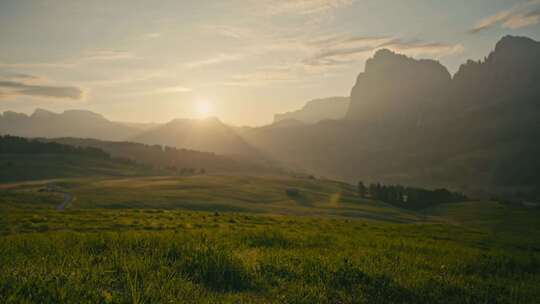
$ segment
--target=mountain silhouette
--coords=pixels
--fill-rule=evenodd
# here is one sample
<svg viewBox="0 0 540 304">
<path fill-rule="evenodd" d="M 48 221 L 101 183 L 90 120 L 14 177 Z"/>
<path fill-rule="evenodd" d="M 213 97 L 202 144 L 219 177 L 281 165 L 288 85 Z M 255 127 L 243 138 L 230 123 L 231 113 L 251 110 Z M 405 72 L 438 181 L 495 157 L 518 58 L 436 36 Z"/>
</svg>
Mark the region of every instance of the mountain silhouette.
<svg viewBox="0 0 540 304">
<path fill-rule="evenodd" d="M 349 107 L 349 97 L 330 97 L 328 98 L 316 99 L 307 102 L 302 109 L 296 111 L 279 114 L 274 114 L 274 123 L 281 122 L 279 121 L 290 119 L 296 120 L 305 123 L 316 123 L 323 120 L 336 119 L 343 119 Z"/>
<path fill-rule="evenodd" d="M 249 137 L 260 149 L 293 166 L 319 174 L 351 181 L 362 180 L 438 187 L 447 186 L 470 192 L 493 192 L 500 193 L 537 192 L 540 187 L 540 58 L 540 43 L 528 38 L 507 36 L 500 40 L 491 54 L 481 61 L 469 61 L 461 66 L 453 78 L 444 66 L 434 60 L 418 60 L 386 50 L 378 51 L 373 58 L 367 61 L 365 71 L 360 74 L 351 93 L 351 101 L 345 120 L 329 121 L 289 128 L 284 133 L 276 129 L 254 130 Z"/>
<path fill-rule="evenodd" d="M 109 121 L 101 115 L 85 110 L 69 110 L 62 113 L 56 113 L 41 109 L 36 109 L 32 115 L 28 115 L 9 111 L 0 114 L 0 134 L 8 134 L 26 137 L 44 137 L 48 138 L 61 137 L 70 137 L 97 138 L 107 140 L 122 140 L 134 136 L 139 132 L 138 129 L 121 123 Z"/>
<path fill-rule="evenodd" d="M 451 76 L 447 69 L 438 62 L 431 60 L 416 60 L 384 49 L 379 51 L 370 59 L 366 63 L 365 71 L 359 75 L 351 93 L 351 102 L 347 114 L 347 119 L 365 122 L 398 121 L 410 119 L 414 121 L 421 119 L 422 113 L 429 110 L 444 94 L 451 80 Z"/>
<path fill-rule="evenodd" d="M 212 152 L 220 154 L 234 155 L 255 156 L 259 155 L 258 151 L 243 139 L 233 127 L 228 126 L 215 117 L 203 119 L 176 119 L 156 128 L 144 132 L 132 138 L 132 141 L 148 144 L 156 144 L 207 152 Z"/>
</svg>

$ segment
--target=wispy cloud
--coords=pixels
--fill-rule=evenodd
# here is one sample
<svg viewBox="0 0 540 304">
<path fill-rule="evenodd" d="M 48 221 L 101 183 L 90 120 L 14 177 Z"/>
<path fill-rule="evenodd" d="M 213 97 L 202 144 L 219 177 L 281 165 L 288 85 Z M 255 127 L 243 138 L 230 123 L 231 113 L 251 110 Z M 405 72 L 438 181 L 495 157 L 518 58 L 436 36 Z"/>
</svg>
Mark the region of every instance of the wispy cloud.
<svg viewBox="0 0 540 304">
<path fill-rule="evenodd" d="M 175 86 L 169 86 L 153 88 L 149 88 L 136 90 L 131 90 L 128 92 L 124 92 L 119 95 L 126 96 L 147 96 L 167 94 L 183 94 L 190 93 L 194 90 L 189 87 L 181 85 Z"/>
<path fill-rule="evenodd" d="M 125 51 L 105 50 L 95 50 L 97 51 L 86 52 L 82 58 L 82 60 L 87 61 L 112 61 L 125 60 L 140 59 L 140 57 L 136 56 L 134 53 Z"/>
<path fill-rule="evenodd" d="M 0 80 L 5 80 L 24 81 L 29 82 L 33 81 L 37 81 L 43 79 L 42 77 L 35 75 L 25 73 L 8 71 L 4 71 L 0 70 Z"/>
<path fill-rule="evenodd" d="M 253 29 L 245 27 L 229 25 L 208 25 L 204 24 L 206 25 L 201 26 L 202 30 L 206 32 L 216 34 L 221 36 L 226 37 L 237 39 L 253 39 L 256 35 Z"/>
<path fill-rule="evenodd" d="M 318 68 L 331 68 L 357 61 L 366 59 L 376 51 L 380 49 L 385 48 L 401 53 L 413 56 L 418 56 L 427 55 L 435 57 L 440 57 L 462 52 L 464 47 L 459 44 L 434 43 L 415 40 L 406 41 L 402 39 L 391 37 L 336 37 L 315 42 L 315 45 L 320 48 L 315 54 L 303 60 L 303 64 L 309 69 Z"/>
<path fill-rule="evenodd" d="M 357 62 L 366 60 L 378 50 L 385 48 L 393 51 L 411 56 L 425 56 L 439 58 L 463 52 L 464 48 L 461 44 L 451 44 L 436 42 L 428 42 L 416 39 L 406 40 L 388 36 L 354 36 L 342 35 L 326 36 L 322 36 L 300 41 L 296 39 L 286 39 L 274 41 L 279 47 L 274 48 L 273 43 L 258 46 L 260 54 L 253 50 L 250 56 L 276 57 L 279 52 L 287 54 L 292 58 L 299 58 L 295 60 L 278 61 L 256 69 L 252 72 L 233 75 L 227 80 L 218 84 L 225 86 L 252 87 L 259 87 L 274 83 L 284 84 L 311 81 L 323 75 L 335 74 Z M 291 55 L 296 52 L 295 56 Z"/>
<path fill-rule="evenodd" d="M 85 52 L 77 58 L 73 57 L 51 62 L 18 62 L 14 63 L 0 62 L 0 68 L 11 69 L 70 69 L 79 67 L 86 64 L 95 64 L 101 62 L 122 61 L 126 60 L 143 59 L 132 52 L 125 51 L 105 50 L 94 50 Z"/>
<path fill-rule="evenodd" d="M 218 84 L 226 86 L 249 87 L 257 87 L 266 85 L 270 83 L 287 83 L 296 82 L 298 79 L 294 71 L 295 66 L 269 66 L 260 68 L 255 71 L 247 73 L 234 75 L 228 80 Z"/>
<path fill-rule="evenodd" d="M 183 93 L 192 92 L 192 89 L 184 86 L 171 86 L 173 87 L 169 87 L 159 88 L 155 90 L 154 91 L 154 92 L 159 94 L 164 93 Z"/>
<path fill-rule="evenodd" d="M 162 37 L 162 33 L 158 32 L 150 32 L 152 33 L 147 33 L 143 34 L 138 37 L 141 40 L 147 40 L 156 39 Z"/>
<path fill-rule="evenodd" d="M 17 63 L 0 62 L 0 68 L 15 69 L 66 69 L 73 68 L 78 66 L 78 64 L 74 62 L 15 62 Z"/>
<path fill-rule="evenodd" d="M 540 0 L 531 0 L 524 3 L 518 4 L 508 10 L 504 10 L 480 20 L 468 31 L 471 33 L 477 33 L 498 26 L 505 28 L 514 29 L 522 28 L 540 23 Z"/>
<path fill-rule="evenodd" d="M 211 57 L 204 59 L 187 63 L 185 65 L 186 67 L 191 69 L 196 68 L 219 64 L 226 62 L 234 61 L 239 60 L 244 57 L 244 55 L 239 53 L 235 54 L 220 53 Z"/>
<path fill-rule="evenodd" d="M 305 15 L 325 13 L 333 10 L 351 5 L 354 0 L 262 0 L 258 0 L 257 3 L 262 6 L 267 13 L 274 14 L 294 14 Z"/>
<path fill-rule="evenodd" d="M 436 58 L 440 58 L 446 56 L 462 53 L 464 49 L 463 45 L 459 44 L 451 44 L 436 42 L 410 41 L 404 41 L 400 39 L 395 39 L 394 41 L 389 43 L 386 45 L 379 46 L 377 49 L 383 48 L 387 48 L 394 51 L 403 53 L 407 55 L 414 56 L 430 56 Z"/>
<path fill-rule="evenodd" d="M 23 82 L 11 81 L 0 81 L 0 89 L 4 97 L 9 96 L 15 96 L 20 95 L 40 97 L 48 98 L 80 100 L 83 96 L 83 90 L 77 87 L 71 86 L 38 85 L 32 84 L 28 84 Z"/>
</svg>

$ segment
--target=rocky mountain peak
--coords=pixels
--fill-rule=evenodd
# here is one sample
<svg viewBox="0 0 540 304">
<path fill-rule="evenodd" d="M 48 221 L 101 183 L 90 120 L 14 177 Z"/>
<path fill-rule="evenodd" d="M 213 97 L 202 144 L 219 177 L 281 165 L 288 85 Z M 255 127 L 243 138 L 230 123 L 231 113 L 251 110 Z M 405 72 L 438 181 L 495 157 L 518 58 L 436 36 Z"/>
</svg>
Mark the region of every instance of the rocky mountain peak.
<svg viewBox="0 0 540 304">
<path fill-rule="evenodd" d="M 357 81 L 351 92 L 351 102 L 347 115 L 348 119 L 360 121 L 388 121 L 390 116 L 393 120 L 405 118 L 402 113 L 421 112 L 429 103 L 434 101 L 451 80 L 451 75 L 443 65 L 433 60 L 419 60 L 384 49 L 378 51 L 373 57 L 367 61 L 365 71 L 358 76 Z"/>
</svg>

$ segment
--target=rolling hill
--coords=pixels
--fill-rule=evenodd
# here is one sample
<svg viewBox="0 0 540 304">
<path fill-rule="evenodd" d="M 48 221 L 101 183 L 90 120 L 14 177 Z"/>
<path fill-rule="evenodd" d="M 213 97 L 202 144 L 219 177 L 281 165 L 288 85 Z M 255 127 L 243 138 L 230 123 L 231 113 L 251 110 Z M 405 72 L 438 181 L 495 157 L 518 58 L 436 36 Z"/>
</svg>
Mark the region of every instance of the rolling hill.
<svg viewBox="0 0 540 304">
<path fill-rule="evenodd" d="M 146 166 L 142 166 L 126 159 L 114 158 L 101 150 L 93 148 L 77 148 L 56 143 L 45 143 L 12 136 L 0 136 L 0 182 L 7 182 L 74 177 L 97 176 L 132 176 L 165 173 L 165 170 L 156 170 Z"/>
<path fill-rule="evenodd" d="M 190 169 L 203 170 L 207 173 L 232 174 L 252 174 L 256 175 L 265 174 L 271 175 L 284 173 L 283 169 L 274 164 L 266 162 L 251 160 L 249 158 L 238 156 L 224 156 L 213 153 L 190 150 L 158 145 L 149 145 L 132 142 L 121 142 L 105 141 L 93 139 L 69 138 L 55 138 L 51 139 L 38 139 L 41 141 L 50 142 L 54 142 L 77 147 L 87 147 L 100 149 L 114 157 L 124 158 L 142 164 L 155 167 L 173 169 L 177 171 L 190 168 Z"/>
<path fill-rule="evenodd" d="M 540 273 L 538 210 L 491 202 L 466 202 L 439 206 L 415 212 L 402 210 L 382 203 L 358 198 L 350 185 L 335 182 L 300 179 L 215 176 L 185 177 L 87 178 L 56 180 L 51 183 L 76 197 L 63 212 L 55 210 L 62 196 L 38 191 L 52 181 L 0 185 L 0 212 L 9 212 L 0 218 L 0 280 L 4 287 L 0 292 L 0 299 L 32 300 L 37 296 L 51 303 L 66 300 L 90 299 L 94 302 L 146 300 L 150 302 L 189 302 L 196 298 L 198 302 L 272 302 L 276 299 L 288 303 L 340 302 L 353 303 L 359 299 L 365 302 L 436 303 L 442 298 L 451 303 L 534 303 L 539 295 L 537 284 Z M 293 186 L 299 193 L 291 196 Z"/>
</svg>

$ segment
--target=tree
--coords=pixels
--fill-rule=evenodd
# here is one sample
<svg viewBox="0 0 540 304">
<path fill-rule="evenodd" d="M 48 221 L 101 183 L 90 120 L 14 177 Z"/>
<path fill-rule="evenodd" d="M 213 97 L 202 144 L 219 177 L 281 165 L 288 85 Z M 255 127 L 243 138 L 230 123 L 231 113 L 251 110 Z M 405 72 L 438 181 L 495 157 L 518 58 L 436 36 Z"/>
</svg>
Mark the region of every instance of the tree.
<svg viewBox="0 0 540 304">
<path fill-rule="evenodd" d="M 376 184 L 370 184 L 368 189 L 369 195 L 372 199 L 379 200 L 400 207 L 414 209 L 421 209 L 438 204 L 460 202 L 468 199 L 464 194 L 457 192 L 452 192 L 444 188 L 432 190 L 411 187 L 407 187 L 400 185 L 386 185 L 378 183 Z M 358 189 L 359 193 L 361 193 L 361 182 L 359 182 Z"/>
<path fill-rule="evenodd" d="M 366 196 L 367 192 L 367 188 L 362 181 L 359 181 L 358 184 L 358 192 L 359 196 L 364 197 Z"/>
</svg>

